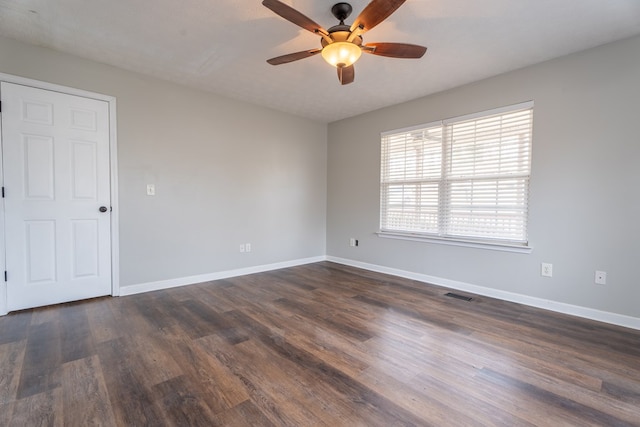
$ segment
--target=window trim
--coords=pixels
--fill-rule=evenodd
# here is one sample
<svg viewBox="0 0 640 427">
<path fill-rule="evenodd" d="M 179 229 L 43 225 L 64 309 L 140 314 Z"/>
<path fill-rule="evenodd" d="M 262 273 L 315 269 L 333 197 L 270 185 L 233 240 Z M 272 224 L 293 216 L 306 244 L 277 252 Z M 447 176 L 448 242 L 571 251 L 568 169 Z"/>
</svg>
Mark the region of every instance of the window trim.
<svg viewBox="0 0 640 427">
<path fill-rule="evenodd" d="M 461 121 L 472 120 L 478 118 L 519 110 L 529 109 L 534 107 L 534 101 L 531 100 L 520 103 L 513 104 L 488 110 L 481 111 L 460 116 L 456 116 L 407 127 L 403 128 L 386 131 L 380 133 L 380 136 L 383 137 L 400 133 L 403 133 L 425 128 L 449 124 Z"/>
<path fill-rule="evenodd" d="M 522 253 L 531 253 L 533 249 L 529 241 L 521 242 L 487 238 L 481 238 L 449 236 L 444 236 L 432 234 L 407 231 L 384 230 L 380 227 L 376 233 L 378 237 L 449 245 L 467 247 Z M 534 109 L 534 100 L 528 101 L 454 117 L 403 128 L 386 131 L 380 133 L 381 141 L 385 136 L 411 132 L 417 130 L 440 126 L 444 127 L 450 124 L 514 111 L 530 109 Z M 382 221 L 382 205 L 380 200 L 379 206 L 380 210 L 380 216 Z M 382 175 L 379 178 L 379 184 L 382 184 Z M 531 170 L 529 170 L 529 177 L 531 177 Z M 531 154 L 532 146 L 529 149 Z"/>
<path fill-rule="evenodd" d="M 433 236 L 429 235 L 417 234 L 388 231 L 379 230 L 376 234 L 379 238 L 384 238 L 437 244 L 484 249 L 518 253 L 530 253 L 534 250 L 532 246 L 502 241 L 477 240 L 460 238 Z"/>
</svg>

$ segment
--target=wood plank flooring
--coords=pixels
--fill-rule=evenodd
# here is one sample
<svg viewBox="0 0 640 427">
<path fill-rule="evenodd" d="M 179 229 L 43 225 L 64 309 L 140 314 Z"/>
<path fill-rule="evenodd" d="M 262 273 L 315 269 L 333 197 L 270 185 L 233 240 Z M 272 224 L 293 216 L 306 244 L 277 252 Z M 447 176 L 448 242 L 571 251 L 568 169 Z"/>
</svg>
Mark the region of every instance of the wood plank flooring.
<svg viewBox="0 0 640 427">
<path fill-rule="evenodd" d="M 97 299 L 19 312 L 0 318 L 0 425 L 5 426 L 421 426 L 640 426 L 640 332 L 474 295 L 472 302 L 445 297 L 447 289 L 322 261 L 303 266 L 126 297 Z"/>
</svg>

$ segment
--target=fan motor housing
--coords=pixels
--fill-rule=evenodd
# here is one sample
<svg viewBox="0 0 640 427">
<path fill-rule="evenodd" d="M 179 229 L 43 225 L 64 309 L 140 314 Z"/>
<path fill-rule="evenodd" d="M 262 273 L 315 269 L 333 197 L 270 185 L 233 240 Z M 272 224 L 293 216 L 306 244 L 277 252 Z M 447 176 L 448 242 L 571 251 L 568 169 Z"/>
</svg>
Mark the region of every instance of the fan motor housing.
<svg viewBox="0 0 640 427">
<path fill-rule="evenodd" d="M 329 36 L 333 42 L 346 42 L 349 37 L 351 33 L 350 26 L 342 24 L 331 27 L 328 30 Z M 363 41 L 362 37 L 358 34 L 351 42 L 357 46 L 361 46 Z M 325 38 L 321 38 L 321 43 L 322 47 L 328 46 L 329 42 Z"/>
</svg>

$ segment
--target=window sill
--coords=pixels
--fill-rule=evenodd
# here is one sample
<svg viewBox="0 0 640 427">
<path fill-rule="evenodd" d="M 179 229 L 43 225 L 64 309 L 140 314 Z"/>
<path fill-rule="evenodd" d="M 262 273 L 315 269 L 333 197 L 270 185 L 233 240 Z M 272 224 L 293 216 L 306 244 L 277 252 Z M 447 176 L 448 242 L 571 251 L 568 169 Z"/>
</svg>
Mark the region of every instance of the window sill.
<svg viewBox="0 0 640 427">
<path fill-rule="evenodd" d="M 518 253 L 531 253 L 533 249 L 532 247 L 526 245 L 512 244 L 500 242 L 495 242 L 477 241 L 469 239 L 464 239 L 444 238 L 433 236 L 427 236 L 415 234 L 396 232 L 380 231 L 376 233 L 378 237 L 403 240 L 415 241 L 438 244 L 484 249 Z"/>
</svg>

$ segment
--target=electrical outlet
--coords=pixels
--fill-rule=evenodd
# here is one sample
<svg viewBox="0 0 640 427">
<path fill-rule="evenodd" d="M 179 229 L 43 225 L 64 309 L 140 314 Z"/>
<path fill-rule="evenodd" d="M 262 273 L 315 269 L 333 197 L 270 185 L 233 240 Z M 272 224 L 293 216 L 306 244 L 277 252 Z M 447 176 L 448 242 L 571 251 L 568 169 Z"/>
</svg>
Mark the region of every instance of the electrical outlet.
<svg viewBox="0 0 640 427">
<path fill-rule="evenodd" d="M 251 243 L 246 243 L 245 246 L 245 251 L 247 252 L 251 252 Z"/>
<path fill-rule="evenodd" d="M 245 252 L 245 244 L 240 244 L 239 249 L 240 252 L 243 253 Z"/>
<path fill-rule="evenodd" d="M 352 247 L 358 246 L 357 245 L 357 240 L 354 238 L 350 238 L 350 243 L 348 244 Z"/>
<path fill-rule="evenodd" d="M 552 264 L 548 263 L 542 263 L 541 266 L 541 276 L 546 277 L 552 277 Z"/>
<path fill-rule="evenodd" d="M 603 271 L 595 271 L 595 283 L 601 285 L 605 285 L 606 283 L 607 273 Z"/>
<path fill-rule="evenodd" d="M 146 189 L 147 195 L 150 196 L 154 196 L 155 194 L 155 185 L 153 184 L 147 184 Z"/>
</svg>

